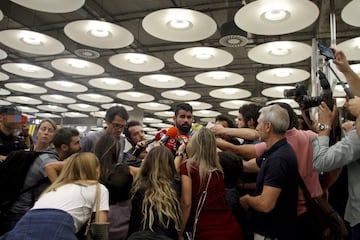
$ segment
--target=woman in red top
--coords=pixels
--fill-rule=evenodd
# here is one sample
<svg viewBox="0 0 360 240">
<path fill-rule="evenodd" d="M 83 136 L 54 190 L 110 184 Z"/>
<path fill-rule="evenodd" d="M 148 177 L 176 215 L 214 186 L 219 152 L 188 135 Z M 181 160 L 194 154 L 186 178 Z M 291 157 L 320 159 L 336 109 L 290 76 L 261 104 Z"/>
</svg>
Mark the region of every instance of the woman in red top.
<svg viewBox="0 0 360 240">
<path fill-rule="evenodd" d="M 195 233 L 194 239 L 204 239 L 208 240 L 215 239 L 239 240 L 243 239 L 241 227 L 236 220 L 226 203 L 225 192 L 225 188 L 223 180 L 223 171 L 217 157 L 215 136 L 206 128 L 202 128 L 193 135 L 190 140 L 186 149 L 189 159 L 180 166 L 181 180 L 182 184 L 181 189 L 182 219 L 182 227 L 179 233 L 179 240 L 183 239 L 186 231 L 187 233 L 186 225 L 192 227 L 194 220 L 198 219 L 195 229 Z M 201 194 L 207 190 L 207 195 Z M 198 211 L 198 218 L 195 216 Z M 202 202 L 200 198 L 204 199 Z M 202 209 L 197 211 L 200 207 Z"/>
</svg>

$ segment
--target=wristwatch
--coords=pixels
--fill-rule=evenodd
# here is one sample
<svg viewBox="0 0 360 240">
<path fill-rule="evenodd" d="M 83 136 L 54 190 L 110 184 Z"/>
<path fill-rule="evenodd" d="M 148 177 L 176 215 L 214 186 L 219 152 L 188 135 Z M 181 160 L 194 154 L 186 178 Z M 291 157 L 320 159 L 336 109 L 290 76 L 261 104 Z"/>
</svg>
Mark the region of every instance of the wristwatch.
<svg viewBox="0 0 360 240">
<path fill-rule="evenodd" d="M 328 124 L 318 123 L 318 129 L 319 131 L 323 131 L 328 129 L 331 130 L 331 126 L 327 125 Z"/>
</svg>

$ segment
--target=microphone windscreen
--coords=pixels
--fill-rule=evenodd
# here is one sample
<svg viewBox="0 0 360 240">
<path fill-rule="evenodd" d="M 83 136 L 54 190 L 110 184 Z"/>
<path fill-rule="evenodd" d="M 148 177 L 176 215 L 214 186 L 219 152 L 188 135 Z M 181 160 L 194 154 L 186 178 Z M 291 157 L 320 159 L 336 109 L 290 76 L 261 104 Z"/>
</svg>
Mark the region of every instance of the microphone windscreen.
<svg viewBox="0 0 360 240">
<path fill-rule="evenodd" d="M 167 131 L 166 135 L 170 137 L 171 138 L 176 138 L 178 134 L 178 130 L 177 127 L 173 126 L 174 127 L 170 127 Z"/>
</svg>

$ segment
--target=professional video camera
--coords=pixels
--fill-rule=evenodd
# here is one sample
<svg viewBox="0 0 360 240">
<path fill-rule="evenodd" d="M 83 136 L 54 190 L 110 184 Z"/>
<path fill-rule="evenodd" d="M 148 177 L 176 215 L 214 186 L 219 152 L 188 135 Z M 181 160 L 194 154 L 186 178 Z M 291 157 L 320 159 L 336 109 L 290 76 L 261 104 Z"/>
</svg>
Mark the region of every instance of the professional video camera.
<svg viewBox="0 0 360 240">
<path fill-rule="evenodd" d="M 295 85 L 295 89 L 288 89 L 284 90 L 284 96 L 288 98 L 292 98 L 299 104 L 300 108 L 300 109 L 305 110 L 310 108 L 313 107 L 319 106 L 322 101 L 323 101 L 328 105 L 331 110 L 333 109 L 333 104 L 332 91 L 329 83 L 325 75 L 322 71 L 318 70 L 320 71 L 317 72 L 319 77 L 320 83 L 322 90 L 319 96 L 312 97 L 308 95 L 306 87 L 304 84 L 297 84 Z"/>
</svg>

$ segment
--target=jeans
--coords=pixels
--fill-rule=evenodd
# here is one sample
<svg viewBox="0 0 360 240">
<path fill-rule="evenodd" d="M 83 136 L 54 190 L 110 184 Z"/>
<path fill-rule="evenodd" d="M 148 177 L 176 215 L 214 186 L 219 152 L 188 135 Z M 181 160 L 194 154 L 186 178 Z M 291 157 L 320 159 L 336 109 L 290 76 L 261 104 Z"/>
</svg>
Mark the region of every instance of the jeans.
<svg viewBox="0 0 360 240">
<path fill-rule="evenodd" d="M 72 216 L 64 211 L 56 209 L 35 209 L 27 212 L 20 220 L 12 230 L 0 238 L 0 240 L 50 240 L 48 239 L 57 240 L 76 240 L 74 222 Z"/>
</svg>

